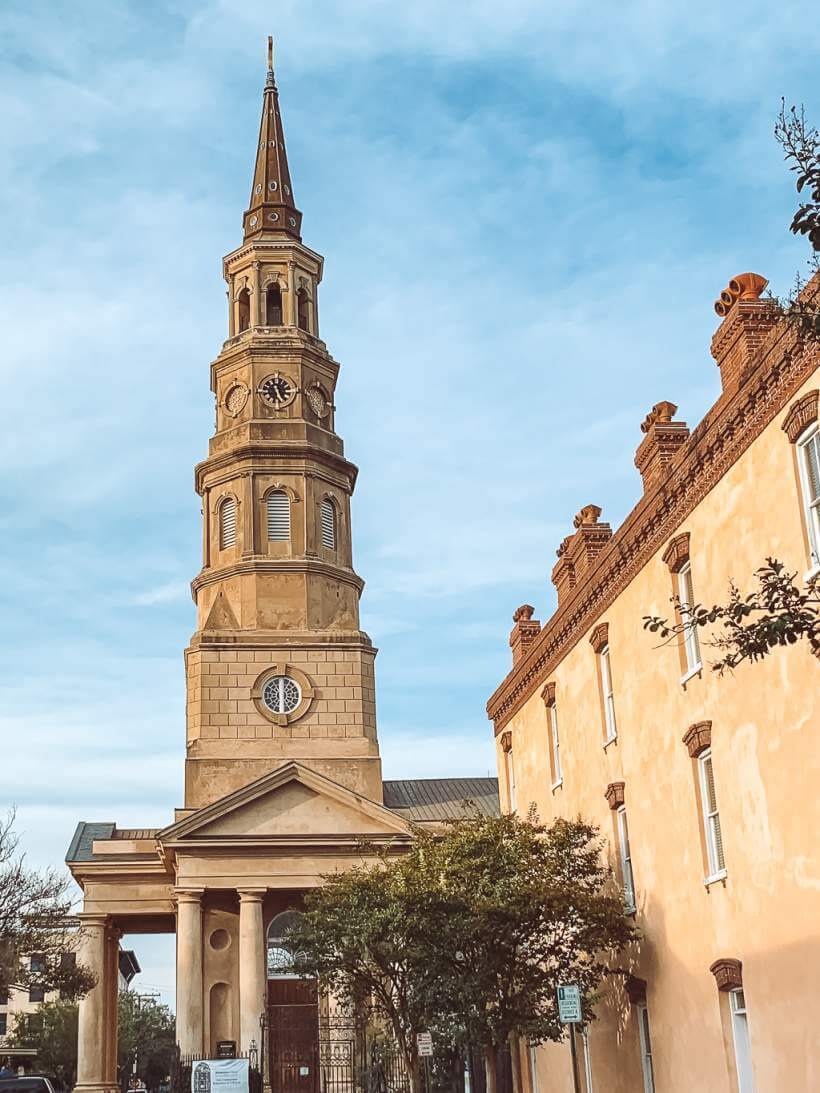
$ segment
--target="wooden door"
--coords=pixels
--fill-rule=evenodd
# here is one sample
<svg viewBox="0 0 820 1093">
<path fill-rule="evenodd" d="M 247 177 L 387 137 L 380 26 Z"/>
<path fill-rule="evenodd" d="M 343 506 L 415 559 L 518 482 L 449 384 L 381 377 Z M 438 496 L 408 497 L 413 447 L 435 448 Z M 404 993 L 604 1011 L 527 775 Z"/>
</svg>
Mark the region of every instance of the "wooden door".
<svg viewBox="0 0 820 1093">
<path fill-rule="evenodd" d="M 319 1032 L 317 984 L 315 980 L 282 978 L 268 980 L 269 1044 L 270 1074 L 272 1093 L 319 1093 Z"/>
</svg>

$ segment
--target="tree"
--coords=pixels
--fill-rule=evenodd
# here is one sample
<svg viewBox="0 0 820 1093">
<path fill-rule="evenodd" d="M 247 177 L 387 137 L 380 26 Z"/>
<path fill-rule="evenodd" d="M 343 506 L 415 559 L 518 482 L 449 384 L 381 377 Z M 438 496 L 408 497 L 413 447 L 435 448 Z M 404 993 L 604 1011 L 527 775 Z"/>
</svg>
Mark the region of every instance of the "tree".
<svg viewBox="0 0 820 1093">
<path fill-rule="evenodd" d="M 119 998 L 118 1071 L 122 1080 L 130 1076 L 136 1061 L 136 1071 L 150 1090 L 156 1089 L 163 1080 L 171 1071 L 175 1052 L 176 1038 L 174 1017 L 168 1006 L 132 992 L 121 992 Z"/>
<path fill-rule="evenodd" d="M 726 604 L 717 604 L 708 609 L 700 604 L 682 603 L 678 596 L 672 598 L 678 621 L 673 622 L 656 616 L 644 616 L 644 628 L 659 635 L 666 645 L 693 627 L 702 628 L 720 623 L 724 629 L 722 634 L 703 643 L 720 651 L 722 656 L 710 666 L 720 675 L 746 661 L 754 662 L 763 659 L 776 649 L 806 640 L 813 654 L 820 657 L 820 589 L 817 576 L 802 588 L 796 584 L 796 573 L 788 573 L 784 565 L 776 559 L 767 558 L 765 565 L 756 571 L 758 587 L 744 597 L 732 580 L 729 585 L 729 597 Z"/>
<path fill-rule="evenodd" d="M 786 161 L 797 175 L 796 184 L 797 193 L 808 199 L 799 204 L 789 228 L 793 234 L 807 237 L 813 252 L 808 264 L 814 274 L 820 269 L 818 258 L 820 251 L 820 132 L 806 121 L 804 109 L 793 106 L 787 111 L 784 99 L 775 128 L 775 136 L 784 151 Z M 797 329 L 801 336 L 812 341 L 820 340 L 820 303 L 816 294 L 811 298 L 805 297 L 803 278 L 797 275 L 792 293 L 781 303 L 785 318 Z"/>
<path fill-rule="evenodd" d="M 75 960 L 78 938 L 76 920 L 71 917 L 71 903 L 67 894 L 70 880 L 53 869 L 39 871 L 30 868 L 19 850 L 19 840 L 14 831 L 15 816 L 12 811 L 0 825 L 0 987 L 27 991 L 32 987 L 42 987 L 47 990 L 59 990 L 64 997 L 77 997 L 87 992 L 95 983 L 93 974 Z"/>
<path fill-rule="evenodd" d="M 442 836 L 420 831 L 411 849 L 402 857 L 326 878 L 326 884 L 309 895 L 303 921 L 289 937 L 302 971 L 354 1004 L 369 999 L 391 1026 L 406 1062 L 413 1090 L 417 1089 L 418 1063 L 415 1036 L 428 1028 L 443 1054 L 472 1046 L 483 1051 L 489 1093 L 494 1093 L 498 1051 L 519 1036 L 533 1043 L 561 1039 L 564 1031 L 557 1014 L 557 985 L 577 982 L 585 999 L 585 1018 L 592 1020 L 597 990 L 613 955 L 637 938 L 601 857 L 602 844 L 596 829 L 579 821 L 558 820 L 546 828 L 531 814 L 525 818 L 469 816 L 448 826 Z"/>
<path fill-rule="evenodd" d="M 53 1076 L 63 1088 L 71 1088 L 76 1080 L 78 1026 L 78 1004 L 73 1001 L 58 1000 L 42 1004 L 36 1012 L 18 1015 L 7 1041 L 10 1047 L 36 1047 L 38 1068 Z"/>
</svg>

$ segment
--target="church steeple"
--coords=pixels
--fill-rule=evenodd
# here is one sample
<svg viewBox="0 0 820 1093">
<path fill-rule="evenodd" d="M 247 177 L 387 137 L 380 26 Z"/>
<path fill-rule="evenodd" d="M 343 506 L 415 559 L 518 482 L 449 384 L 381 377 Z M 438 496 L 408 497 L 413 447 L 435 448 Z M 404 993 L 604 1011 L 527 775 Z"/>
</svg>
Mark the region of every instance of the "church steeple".
<svg viewBox="0 0 820 1093">
<path fill-rule="evenodd" d="M 302 213 L 296 208 L 293 195 L 273 64 L 273 38 L 268 37 L 268 68 L 263 97 L 263 104 L 249 206 L 244 215 L 244 234 L 246 240 L 263 235 L 286 235 L 299 240 L 300 236 Z"/>
</svg>

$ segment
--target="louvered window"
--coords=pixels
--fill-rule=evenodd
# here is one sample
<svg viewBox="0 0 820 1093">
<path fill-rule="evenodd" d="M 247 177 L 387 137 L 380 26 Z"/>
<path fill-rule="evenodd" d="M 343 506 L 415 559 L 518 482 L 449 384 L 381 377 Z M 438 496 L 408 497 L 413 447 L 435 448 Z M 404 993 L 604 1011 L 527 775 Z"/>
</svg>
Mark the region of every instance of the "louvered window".
<svg viewBox="0 0 820 1093">
<path fill-rule="evenodd" d="M 701 667 L 701 660 L 697 630 L 692 620 L 692 609 L 694 605 L 694 596 L 691 569 L 691 565 L 687 562 L 680 570 L 678 574 L 678 592 L 680 603 L 681 620 L 684 626 L 683 635 L 683 640 L 687 674 L 695 671 Z"/>
<path fill-rule="evenodd" d="M 220 549 L 224 549 L 234 546 L 236 542 L 236 502 L 234 498 L 229 497 L 221 504 L 219 512 L 219 527 Z"/>
<path fill-rule="evenodd" d="M 635 890 L 628 831 L 626 809 L 622 805 L 617 812 L 617 820 L 624 898 L 625 909 L 629 912 L 634 912 L 636 907 L 635 898 Z"/>
<path fill-rule="evenodd" d="M 328 549 L 332 550 L 336 550 L 336 514 L 334 504 L 327 498 L 322 500 L 320 507 L 321 541 L 323 546 Z"/>
<path fill-rule="evenodd" d="M 517 807 L 516 792 L 515 770 L 513 752 L 511 748 L 506 751 L 506 767 L 509 805 L 509 812 L 514 813 Z"/>
<path fill-rule="evenodd" d="M 269 541 L 286 541 L 290 539 L 291 531 L 290 498 L 284 490 L 275 490 L 267 495 L 267 535 Z"/>
<path fill-rule="evenodd" d="M 820 430 L 815 427 L 806 438 L 800 441 L 799 452 L 801 467 L 801 476 L 809 539 L 813 566 L 820 566 Z"/>
<path fill-rule="evenodd" d="M 599 655 L 601 675 L 601 679 L 604 701 L 606 740 L 607 744 L 617 738 L 617 727 L 615 713 L 610 654 L 608 644 L 602 648 Z"/>
<path fill-rule="evenodd" d="M 548 708 L 548 715 L 550 723 L 552 761 L 553 789 L 561 785 L 563 778 L 562 773 L 558 721 L 556 704 L 553 702 Z"/>
<path fill-rule="evenodd" d="M 725 873 L 725 862 L 720 820 L 716 797 L 711 748 L 699 755 L 700 782 L 703 817 L 707 848 L 709 874 L 710 878 L 721 876 Z"/>
</svg>

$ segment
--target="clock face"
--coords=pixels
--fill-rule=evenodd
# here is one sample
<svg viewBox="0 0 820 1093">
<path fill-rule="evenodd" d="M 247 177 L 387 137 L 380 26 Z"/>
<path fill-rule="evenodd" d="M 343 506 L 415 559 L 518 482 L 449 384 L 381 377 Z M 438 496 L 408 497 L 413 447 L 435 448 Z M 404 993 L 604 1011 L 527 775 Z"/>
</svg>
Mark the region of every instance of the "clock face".
<svg viewBox="0 0 820 1093">
<path fill-rule="evenodd" d="M 291 402 L 295 396 L 296 390 L 294 383 L 286 377 L 277 373 L 267 377 L 260 383 L 259 391 L 264 400 L 276 408 L 282 408 Z"/>
</svg>

